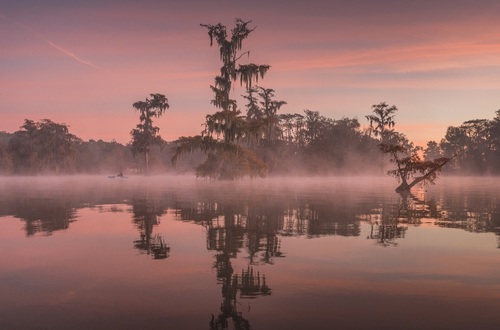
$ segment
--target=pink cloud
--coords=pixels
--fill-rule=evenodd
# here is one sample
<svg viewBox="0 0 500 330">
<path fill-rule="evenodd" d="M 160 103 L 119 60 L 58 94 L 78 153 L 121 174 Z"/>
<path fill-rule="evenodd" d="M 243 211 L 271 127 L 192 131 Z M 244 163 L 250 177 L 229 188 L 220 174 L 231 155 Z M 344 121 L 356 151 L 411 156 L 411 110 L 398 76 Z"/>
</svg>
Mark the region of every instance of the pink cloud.
<svg viewBox="0 0 500 330">
<path fill-rule="evenodd" d="M 462 68 L 471 66 L 494 65 L 500 65 L 500 44 L 446 44 L 442 45 L 410 46 L 411 47 L 396 48 L 392 47 L 380 49 L 366 50 L 327 54 L 305 60 L 299 59 L 278 62 L 274 67 L 274 71 L 290 71 L 320 69 L 333 68 L 354 67 L 361 71 L 360 67 L 366 66 L 383 65 L 384 70 L 399 72 L 436 70 L 443 70 L 457 68 Z"/>
</svg>

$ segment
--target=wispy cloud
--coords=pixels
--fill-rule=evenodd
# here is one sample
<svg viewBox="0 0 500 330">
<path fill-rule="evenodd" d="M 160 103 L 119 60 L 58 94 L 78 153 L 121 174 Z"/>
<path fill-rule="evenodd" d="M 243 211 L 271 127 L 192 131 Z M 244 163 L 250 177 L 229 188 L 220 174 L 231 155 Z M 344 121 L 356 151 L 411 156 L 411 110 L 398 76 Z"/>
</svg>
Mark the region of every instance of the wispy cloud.
<svg viewBox="0 0 500 330">
<path fill-rule="evenodd" d="M 47 39 L 45 39 L 49 45 L 53 47 L 53 48 L 66 55 L 81 63 L 92 67 L 98 69 L 102 69 L 102 68 L 92 63 L 82 59 L 73 53 L 66 49 L 54 43 Z"/>
<path fill-rule="evenodd" d="M 44 41 L 50 46 L 57 51 L 71 58 L 80 63 L 102 71 L 102 68 L 95 64 L 83 59 L 67 49 L 53 42 L 35 30 L 30 27 L 15 21 L 11 19 L 0 13 L 0 18 L 9 20 L 14 24 L 31 33 L 31 34 Z"/>
<path fill-rule="evenodd" d="M 379 49 L 363 51 L 353 52 L 346 54 L 330 54 L 306 60 L 293 60 L 285 62 L 284 61 L 276 65 L 276 69 L 281 71 L 296 70 L 305 70 L 348 67 L 354 67 L 380 65 L 384 65 L 388 64 L 393 69 L 389 71 L 402 72 L 437 70 L 456 68 L 475 67 L 488 64 L 491 65 L 500 65 L 500 44 L 484 44 L 462 43 L 460 44 L 428 45 L 409 47 Z M 385 70 L 389 69 L 386 65 Z"/>
</svg>

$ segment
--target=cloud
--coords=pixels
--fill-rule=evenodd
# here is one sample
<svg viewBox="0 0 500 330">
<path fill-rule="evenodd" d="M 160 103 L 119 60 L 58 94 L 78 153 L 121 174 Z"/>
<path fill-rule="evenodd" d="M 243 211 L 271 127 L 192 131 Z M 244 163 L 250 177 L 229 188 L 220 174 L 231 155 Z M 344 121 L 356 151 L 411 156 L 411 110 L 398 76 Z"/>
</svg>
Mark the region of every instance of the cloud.
<svg viewBox="0 0 500 330">
<path fill-rule="evenodd" d="M 326 69 L 353 67 L 357 68 L 362 67 L 384 65 L 384 70 L 390 68 L 392 72 L 416 72 L 480 66 L 483 64 L 494 65 L 500 65 L 500 44 L 491 44 L 453 43 L 455 44 L 432 45 L 428 45 L 404 47 L 391 47 L 380 49 L 364 50 L 340 53 L 332 53 L 318 56 L 304 60 L 292 60 L 279 62 L 273 67 L 277 71 L 286 71 Z"/>
</svg>

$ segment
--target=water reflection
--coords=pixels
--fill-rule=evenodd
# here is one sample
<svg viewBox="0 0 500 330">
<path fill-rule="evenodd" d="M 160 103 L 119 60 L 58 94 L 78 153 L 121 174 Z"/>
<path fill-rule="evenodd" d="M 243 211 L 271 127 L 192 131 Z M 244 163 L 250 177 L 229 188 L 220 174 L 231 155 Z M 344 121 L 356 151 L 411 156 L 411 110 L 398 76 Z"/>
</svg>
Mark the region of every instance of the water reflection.
<svg viewBox="0 0 500 330">
<path fill-rule="evenodd" d="M 283 210 L 278 209 L 272 210 L 265 208 L 259 209 L 244 203 L 233 203 L 225 201 L 219 202 L 212 201 L 200 202 L 176 202 L 178 220 L 194 222 L 206 228 L 207 234 L 207 249 L 225 253 L 230 257 L 234 257 L 243 249 L 247 250 L 250 264 L 254 265 L 263 264 L 274 264 L 274 258 L 284 257 L 280 249 L 280 240 L 278 235 L 283 227 Z"/>
<path fill-rule="evenodd" d="M 398 245 L 398 239 L 404 239 L 409 225 L 417 226 L 422 224 L 423 219 L 429 218 L 436 212 L 431 212 L 434 208 L 422 198 L 410 193 L 403 193 L 398 196 L 397 203 L 384 203 L 377 208 L 373 209 L 370 213 L 358 215 L 358 218 L 370 225 L 370 231 L 367 238 L 374 240 L 377 244 L 385 247 Z"/>
<path fill-rule="evenodd" d="M 237 297 L 244 299 L 254 298 L 271 294 L 271 290 L 267 284 L 265 275 L 261 276 L 259 272 L 255 272 L 253 266 L 248 266 L 247 270 L 242 270 L 240 275 L 234 272 L 231 260 L 237 258 L 238 254 L 245 246 L 249 253 L 250 264 L 267 263 L 272 263 L 272 258 L 280 255 L 276 229 L 273 225 L 273 221 L 263 221 L 263 219 L 271 219 L 260 213 L 251 211 L 245 203 L 237 203 L 228 205 L 216 202 L 195 202 L 187 203 L 183 201 L 175 203 L 179 206 L 177 218 L 184 221 L 192 221 L 206 228 L 206 243 L 207 249 L 216 252 L 213 267 L 216 271 L 217 281 L 222 287 L 222 302 L 220 308 L 220 312 L 216 318 L 213 314 L 210 323 L 210 329 L 228 329 L 229 324 L 228 320 L 232 320 L 232 329 L 250 329 L 249 321 L 244 318 L 242 313 L 238 310 Z"/>
<path fill-rule="evenodd" d="M 0 215 L 9 215 L 21 219 L 25 224 L 24 228 L 26 236 L 41 235 L 50 235 L 55 231 L 68 229 L 71 223 L 76 220 L 76 213 L 77 205 L 70 200 L 64 199 L 40 198 L 24 198 L 21 196 L 12 196 L 12 198 L 2 200 L 2 204 L 0 208 Z"/>
<path fill-rule="evenodd" d="M 421 188 L 414 193 L 399 194 L 397 203 L 384 203 L 373 209 L 367 214 L 358 215 L 359 219 L 369 224 L 371 229 L 367 238 L 375 240 L 380 246 L 397 246 L 397 239 L 403 239 L 408 229 L 408 225 L 419 226 L 424 222 L 431 223 L 440 227 L 463 229 L 475 233 L 494 232 L 499 235 L 500 218 L 496 209 L 496 200 L 475 199 L 472 203 L 464 199 L 445 199 L 443 195 L 427 197 L 425 188 Z"/>
<path fill-rule="evenodd" d="M 169 256 L 170 248 L 166 243 L 163 237 L 159 234 L 153 234 L 153 228 L 159 224 L 159 217 L 165 214 L 166 210 L 161 203 L 162 202 L 155 204 L 154 201 L 147 199 L 132 200 L 133 222 L 139 231 L 140 233 L 140 238 L 134 241 L 134 247 L 146 254 L 151 256 L 155 259 L 165 259 Z"/>
<path fill-rule="evenodd" d="M 289 298 L 290 293 L 282 289 L 287 276 L 298 276 L 292 273 L 279 276 L 276 270 L 300 253 L 285 243 L 291 240 L 313 242 L 332 242 L 332 236 L 338 242 L 363 241 L 365 245 L 396 247 L 410 242 L 410 233 L 420 227 L 431 227 L 458 232 L 495 233 L 500 248 L 500 219 L 498 195 L 493 191 L 482 192 L 480 188 L 470 192 L 456 189 L 414 190 L 412 194 L 388 194 L 376 192 L 351 194 L 333 189 L 328 191 L 305 189 L 273 189 L 250 186 L 236 187 L 229 192 L 211 185 L 169 186 L 161 184 L 141 185 L 81 188 L 71 195 L 64 189 L 37 189 L 33 192 L 21 189 L 0 189 L 0 216 L 9 215 L 20 219 L 26 224 L 24 229 L 28 237 L 36 234 L 49 235 L 56 231 L 66 230 L 79 224 L 82 209 L 90 209 L 112 214 L 125 221 L 132 233 L 121 251 L 138 251 L 148 257 L 137 259 L 145 260 L 157 270 L 165 269 L 176 261 L 177 252 L 170 258 L 170 246 L 179 252 L 179 240 L 166 239 L 168 233 L 161 224 L 165 216 L 173 223 L 192 226 L 203 231 L 202 250 L 210 251 L 211 257 L 203 267 L 207 270 L 211 268 L 210 279 L 218 284 L 215 297 L 202 312 L 205 326 L 208 322 L 210 329 L 250 329 L 258 321 L 249 309 L 243 308 L 243 301 L 254 301 L 265 304 L 280 295 Z M 324 248 L 301 251 L 303 259 L 317 259 L 333 268 L 339 257 L 325 254 L 330 245 L 318 245 Z M 321 265 L 319 269 L 329 275 L 327 281 L 343 280 L 352 292 L 360 282 L 356 272 L 343 277 L 340 266 L 332 276 Z M 421 276 L 418 272 L 409 276 L 404 268 L 397 275 L 408 278 Z M 428 239 L 443 240 L 443 236 L 430 235 Z M 349 249 L 340 249 L 339 254 L 350 254 Z M 375 247 L 377 252 L 394 250 Z M 150 258 L 166 262 L 149 262 Z M 434 275 L 438 277 L 443 275 L 437 270 Z M 290 291 L 298 289 L 289 284 Z M 424 279 L 432 284 L 432 277 Z M 414 256 L 410 262 L 418 261 Z M 398 260 L 403 263 L 410 261 Z"/>
<path fill-rule="evenodd" d="M 116 190 L 114 186 L 100 187 L 97 193 L 95 187 L 89 186 L 67 194 L 66 188 L 23 187 L 15 184 L 15 189 L 6 188 L 0 192 L 0 216 L 10 215 L 20 219 L 26 223 L 25 230 L 27 237 L 38 234 L 49 235 L 55 231 L 68 229 L 71 223 L 77 220 L 77 210 L 86 207 L 99 208 L 103 205 L 127 204 L 132 206 L 133 221 L 141 235 L 134 243 L 136 247 L 147 254 L 160 258 L 168 254 L 168 249 L 161 235 L 153 234 L 153 228 L 158 225 L 159 218 L 170 209 L 177 214 L 178 220 L 193 222 L 205 227 L 209 233 L 207 240 L 207 249 L 216 251 L 230 247 L 233 256 L 239 249 L 247 250 L 250 265 L 272 264 L 275 258 L 280 258 L 286 255 L 281 249 L 281 237 L 300 236 L 311 238 L 326 236 L 361 236 L 360 222 L 367 222 L 371 227 L 369 237 L 382 245 L 397 245 L 396 240 L 404 238 L 409 226 L 418 226 L 431 220 L 437 227 L 456 228 L 476 233 L 493 232 L 500 236 L 500 213 L 498 209 L 498 194 L 490 192 L 467 194 L 463 190 L 443 189 L 430 194 L 424 189 L 414 190 L 412 194 L 402 194 L 392 198 L 372 198 L 368 200 L 340 194 L 311 197 L 308 193 L 284 192 L 278 195 L 273 192 L 260 191 L 256 193 L 239 190 L 228 194 L 218 190 L 207 189 L 188 194 L 179 194 L 161 189 L 150 192 L 138 189 Z M 231 231 L 228 235 L 226 225 Z"/>
</svg>

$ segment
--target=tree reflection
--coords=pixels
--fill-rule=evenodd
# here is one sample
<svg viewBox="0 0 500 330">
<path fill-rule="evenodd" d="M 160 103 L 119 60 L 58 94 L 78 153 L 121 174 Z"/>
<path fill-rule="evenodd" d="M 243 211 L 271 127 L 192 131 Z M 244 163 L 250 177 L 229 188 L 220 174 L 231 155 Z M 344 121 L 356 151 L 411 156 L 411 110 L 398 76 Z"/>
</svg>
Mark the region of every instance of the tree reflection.
<svg viewBox="0 0 500 330">
<path fill-rule="evenodd" d="M 262 208 L 257 207 L 255 203 L 251 203 L 242 211 L 245 218 L 246 244 L 250 264 L 254 265 L 263 264 L 273 264 L 275 258 L 282 258 L 284 255 L 281 250 L 281 239 L 278 235 L 283 223 L 282 218 L 283 210 L 278 207 L 268 205 Z"/>
<path fill-rule="evenodd" d="M 140 237 L 133 242 L 136 248 L 156 258 L 168 257 L 169 249 L 162 236 L 152 233 L 159 217 L 169 208 L 177 212 L 181 220 L 198 223 L 210 231 L 207 241 L 207 248 L 219 251 L 221 243 L 233 247 L 232 255 L 244 251 L 251 265 L 273 264 L 277 259 L 287 256 L 282 250 L 282 238 L 288 236 L 303 236 L 310 238 L 335 235 L 344 236 L 359 236 L 361 232 L 361 221 L 370 224 L 369 238 L 384 246 L 397 245 L 397 241 L 405 237 L 408 227 L 421 225 L 423 220 L 436 226 L 461 229 L 475 233 L 491 232 L 500 235 L 500 218 L 498 210 L 498 195 L 492 186 L 490 190 L 438 189 L 429 193 L 424 189 L 413 189 L 411 194 L 398 195 L 396 202 L 382 198 L 372 197 L 367 201 L 359 202 L 358 197 L 335 193 L 320 195 L 305 191 L 283 192 L 283 194 L 256 193 L 236 186 L 231 194 L 213 187 L 187 192 L 181 189 L 175 191 L 184 194 L 181 199 L 167 197 L 158 191 L 152 191 L 151 198 L 137 197 L 138 191 L 121 192 L 117 195 L 116 184 L 98 188 L 92 185 L 74 185 L 73 180 L 59 181 L 40 180 L 35 186 L 24 185 L 12 183 L 1 191 L 0 206 L 0 215 L 10 215 L 21 219 L 25 224 L 24 229 L 27 237 L 39 234 L 48 235 L 55 231 L 68 229 L 71 223 L 76 220 L 79 208 L 99 208 L 103 205 L 120 205 L 125 200 L 131 200 L 133 205 L 134 221 L 140 232 Z M 233 215 L 234 227 L 229 234 L 224 228 L 227 211 Z M 68 193 L 68 183 L 76 188 Z"/>
<path fill-rule="evenodd" d="M 421 224 L 423 218 L 428 218 L 436 214 L 436 205 L 432 202 L 426 202 L 423 193 L 419 192 L 415 195 L 411 193 L 399 193 L 398 202 L 394 204 L 388 203 L 383 203 L 378 209 L 373 209 L 371 213 L 359 215 L 359 218 L 370 224 L 370 231 L 367 237 L 369 239 L 375 240 L 376 244 L 386 247 L 398 245 L 397 240 L 404 238 L 409 225 L 417 226 Z"/>
<path fill-rule="evenodd" d="M 491 232 L 497 232 L 500 225 L 500 216 L 498 212 L 498 201 L 495 197 L 486 198 L 480 195 L 473 195 L 468 198 L 458 198 L 458 196 L 442 196 L 440 198 L 442 205 L 439 209 L 439 216 L 436 224 L 441 227 L 452 228 L 457 228 L 476 233 Z"/>
<path fill-rule="evenodd" d="M 177 203 L 174 207 L 178 209 L 178 216 L 185 221 L 193 221 L 206 227 L 209 232 L 207 246 L 214 250 L 221 241 L 235 240 L 233 254 L 243 249 L 247 251 L 251 265 L 272 264 L 276 259 L 287 255 L 282 252 L 281 239 L 285 236 L 305 236 L 309 238 L 334 235 L 349 236 L 359 236 L 361 232 L 361 222 L 368 223 L 370 227 L 367 237 L 382 246 L 396 246 L 399 240 L 404 238 L 410 226 L 419 226 L 424 223 L 443 227 L 463 229 L 472 232 L 495 232 L 500 238 L 500 216 L 497 210 L 498 200 L 495 194 L 470 193 L 466 194 L 462 191 L 445 190 L 430 194 L 423 186 L 408 193 L 398 194 L 396 202 L 381 198 L 376 208 L 377 199 L 361 203 L 354 198 L 337 194 L 332 200 L 316 199 L 306 199 L 300 196 L 259 196 L 252 195 L 233 198 L 215 193 L 204 198 L 199 196 L 196 201 Z M 231 213 L 237 226 L 229 237 L 223 237 L 219 223 L 228 207 L 232 209 Z"/>
<path fill-rule="evenodd" d="M 241 276 L 232 274 L 232 270 L 223 278 L 218 280 L 222 280 L 222 301 L 219 314 L 216 318 L 212 313 L 212 318 L 210 322 L 210 329 L 228 329 L 229 324 L 228 319 L 233 320 L 233 329 L 250 329 L 250 324 L 237 309 L 237 295 L 239 290 L 241 299 L 251 299 L 261 295 L 271 295 L 271 289 L 267 286 L 265 274 L 261 277 L 259 273 L 255 274 L 253 268 L 248 266 L 247 270 L 241 270 Z"/>
<path fill-rule="evenodd" d="M 265 275 L 256 270 L 254 266 L 274 263 L 276 259 L 286 257 L 281 248 L 281 236 L 305 236 L 309 238 L 329 235 L 360 236 L 360 222 L 356 217 L 355 208 L 350 204 L 339 201 L 326 204 L 319 202 L 308 202 L 297 199 L 264 198 L 253 196 L 248 199 L 233 199 L 226 197 L 208 196 L 204 199 L 190 202 L 183 201 L 176 204 L 179 220 L 194 222 L 206 228 L 206 244 L 208 250 L 216 251 L 214 265 L 218 282 L 222 288 L 222 300 L 219 315 L 213 315 L 210 324 L 211 329 L 228 329 L 230 321 L 235 329 L 249 329 L 250 325 L 238 308 L 237 299 L 251 299 L 271 294 L 271 289 L 267 284 Z M 249 266 L 239 274 L 235 272 L 231 260 L 236 258 L 242 252 L 248 253 Z"/>
<path fill-rule="evenodd" d="M 220 198 L 216 200 L 214 197 L 189 202 L 185 201 L 176 203 L 177 215 L 180 220 L 195 222 L 207 228 L 208 234 L 207 248 L 217 250 L 222 243 L 234 247 L 233 254 L 242 249 L 246 249 L 251 264 L 272 264 L 275 258 L 286 256 L 281 250 L 281 237 L 286 236 L 305 236 L 309 238 L 334 235 L 345 236 L 359 236 L 361 232 L 360 222 L 356 212 L 362 210 L 361 207 L 354 207 L 353 202 L 335 201 L 326 203 L 322 201 L 305 201 L 298 199 L 289 199 L 273 196 L 272 198 L 262 197 L 258 198 L 254 196 L 249 200 Z M 228 220 L 233 229 L 230 234 L 224 229 L 229 225 Z"/>
<path fill-rule="evenodd" d="M 140 238 L 134 241 L 134 247 L 146 254 L 150 255 L 155 259 L 165 259 L 169 256 L 170 248 L 165 242 L 163 237 L 158 234 L 153 234 L 153 227 L 159 224 L 159 217 L 165 213 L 165 208 L 160 205 L 157 205 L 152 201 L 148 199 L 140 200 L 142 199 L 132 200 L 133 221 L 139 230 L 140 234 Z"/>
<path fill-rule="evenodd" d="M 272 263 L 274 257 L 280 257 L 279 242 L 276 229 L 271 215 L 257 212 L 246 204 L 238 201 L 223 203 L 212 201 L 202 201 L 204 202 L 178 203 L 179 210 L 178 217 L 184 221 L 193 221 L 206 228 L 206 245 L 208 250 L 216 251 L 213 267 L 216 272 L 217 281 L 221 286 L 222 300 L 218 316 L 212 315 L 210 323 L 210 329 L 228 329 L 231 321 L 233 329 L 250 329 L 250 323 L 238 309 L 238 299 L 248 299 L 271 294 L 271 290 L 266 282 L 266 277 L 255 271 L 252 265 L 262 263 Z M 245 247 L 249 254 L 250 264 L 246 270 L 242 270 L 241 274 L 235 273 L 232 262 Z"/>
<path fill-rule="evenodd" d="M 78 204 L 65 199 L 43 198 L 23 198 L 18 195 L 16 200 L 9 201 L 7 205 L 8 209 L 0 214 L 5 213 L 21 219 L 26 223 L 24 229 L 27 236 L 32 236 L 37 234 L 50 235 L 55 231 L 68 229 L 71 222 L 76 221 L 76 211 Z M 0 207 L 1 212 L 2 207 Z"/>
<path fill-rule="evenodd" d="M 265 275 L 260 276 L 260 274 L 254 272 L 253 267 L 248 266 L 247 270 L 242 270 L 241 275 L 233 274 L 233 270 L 230 261 L 226 260 L 222 263 L 218 263 L 220 254 L 216 256 L 217 261 L 216 264 L 219 283 L 222 285 L 222 302 L 220 307 L 220 311 L 217 317 L 212 314 L 210 325 L 210 329 L 228 329 L 229 324 L 228 320 L 232 320 L 234 329 L 250 329 L 250 322 L 243 317 L 242 313 L 238 311 L 237 304 L 238 290 L 240 294 L 239 297 L 243 299 L 252 299 L 262 295 L 271 295 L 271 290 L 267 285 Z M 218 269 L 222 266 L 224 269 Z M 223 275 L 223 277 L 218 276 Z"/>
<path fill-rule="evenodd" d="M 237 309 L 237 302 L 238 290 L 242 299 L 256 297 L 260 295 L 267 295 L 272 292 L 266 283 L 265 276 L 261 277 L 258 271 L 255 275 L 253 268 L 249 266 L 247 271 L 242 271 L 241 275 L 235 274 L 231 261 L 232 258 L 236 258 L 238 253 L 243 246 L 244 238 L 248 221 L 248 214 L 240 214 L 231 206 L 225 207 L 216 212 L 219 208 L 218 203 L 211 206 L 203 208 L 203 210 L 209 210 L 208 214 L 213 217 L 202 220 L 207 230 L 207 249 L 217 251 L 215 258 L 214 267 L 216 271 L 218 283 L 222 285 L 222 301 L 219 314 L 216 319 L 213 315 L 210 323 L 211 329 L 228 329 L 228 320 L 232 319 L 234 329 L 250 329 L 250 324 Z M 220 214 L 213 216 L 215 212 Z"/>
<path fill-rule="evenodd" d="M 286 227 L 293 228 L 293 223 L 296 223 L 296 232 L 311 238 L 323 236 L 359 236 L 361 232 L 360 228 L 360 224 L 356 217 L 356 208 L 352 205 L 352 201 L 340 200 L 333 200 L 326 203 L 319 201 L 307 202 L 297 201 L 297 205 L 292 208 L 287 210 L 288 220 L 292 222 Z"/>
<path fill-rule="evenodd" d="M 276 258 L 285 256 L 281 251 L 281 242 L 278 235 L 282 226 L 281 211 L 274 212 L 267 209 L 259 209 L 249 204 L 238 202 L 223 202 L 208 201 L 204 202 L 183 203 L 179 204 L 178 217 L 184 221 L 192 221 L 205 227 L 207 231 L 207 250 L 224 251 L 231 258 L 236 257 L 237 253 L 244 249 L 248 252 L 248 257 L 251 265 L 266 264 L 272 264 Z"/>
<path fill-rule="evenodd" d="M 497 203 L 495 199 L 475 198 L 445 198 L 441 196 L 427 199 L 426 192 L 423 188 L 414 193 L 400 193 L 396 204 L 384 203 L 367 214 L 361 214 L 357 217 L 369 224 L 371 228 L 367 238 L 372 239 L 382 246 L 397 246 L 397 239 L 404 238 L 409 225 L 417 226 L 422 224 L 424 219 L 440 227 L 464 229 L 470 232 L 480 233 L 485 232 L 495 232 L 498 236 L 500 232 L 500 216 L 495 212 Z"/>
<path fill-rule="evenodd" d="M 381 212 L 361 216 L 364 220 L 370 224 L 370 231 L 367 237 L 367 239 L 375 240 L 377 244 L 385 247 L 390 246 L 397 246 L 397 239 L 404 238 L 407 230 L 407 226 L 401 226 L 397 218 L 386 216 L 383 206 L 380 210 L 373 210 L 376 212 Z"/>
</svg>

